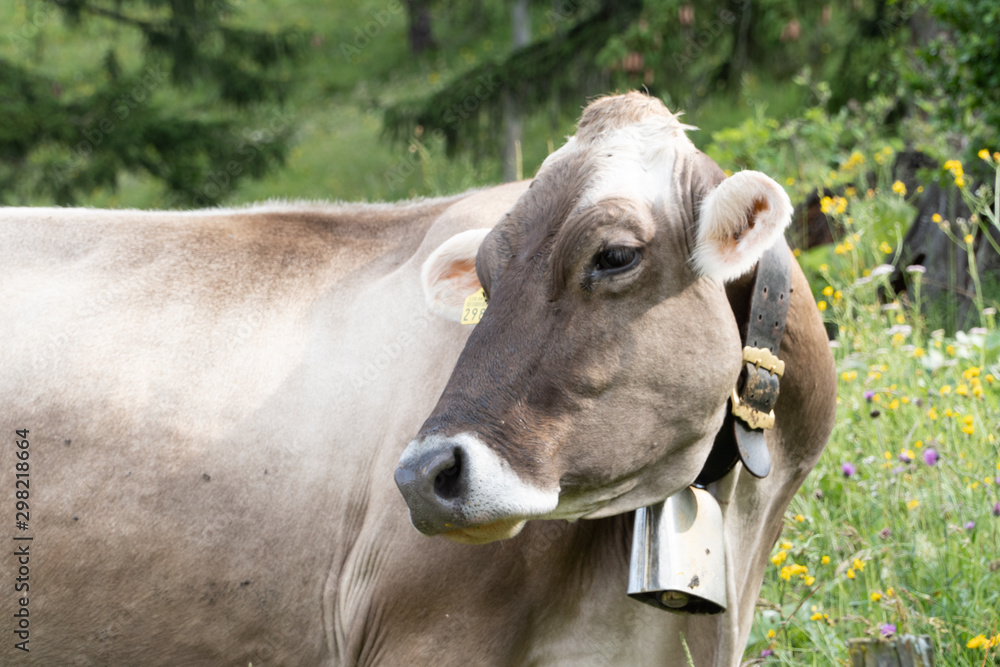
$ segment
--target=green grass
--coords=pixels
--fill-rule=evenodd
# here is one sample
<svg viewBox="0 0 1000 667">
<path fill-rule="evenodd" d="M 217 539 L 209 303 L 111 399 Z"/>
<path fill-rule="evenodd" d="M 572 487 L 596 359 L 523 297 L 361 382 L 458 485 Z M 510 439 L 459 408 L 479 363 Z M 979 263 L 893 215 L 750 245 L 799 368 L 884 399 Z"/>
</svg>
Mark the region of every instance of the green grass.
<svg viewBox="0 0 1000 667">
<path fill-rule="evenodd" d="M 927 332 L 914 299 L 879 297 L 889 278 L 878 269 L 892 251 L 875 229 L 883 225 L 884 213 L 898 207 L 899 194 L 879 190 L 851 201 L 840 215 L 854 218 L 855 242 L 838 246 L 818 267 L 822 277 L 814 281 L 823 314 L 838 332 L 834 353 L 839 372 L 838 415 L 833 435 L 821 460 L 791 504 L 765 580 L 746 659 L 773 651 L 767 663 L 786 665 L 848 665 L 847 638 L 880 635 L 883 624 L 894 624 L 897 633 L 927 634 L 933 638 L 938 665 L 978 667 L 1000 661 L 1000 647 L 967 647 L 980 634 L 987 639 L 1000 635 L 1000 516 L 1000 368 L 1000 330 L 988 309 L 979 327 L 947 339 L 942 332 Z"/>
</svg>

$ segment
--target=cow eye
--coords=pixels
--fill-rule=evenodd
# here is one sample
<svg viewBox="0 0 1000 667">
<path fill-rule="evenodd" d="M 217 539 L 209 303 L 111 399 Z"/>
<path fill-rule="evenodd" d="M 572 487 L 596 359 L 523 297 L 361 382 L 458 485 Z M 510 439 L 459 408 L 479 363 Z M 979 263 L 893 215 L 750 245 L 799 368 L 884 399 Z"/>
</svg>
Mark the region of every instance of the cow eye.
<svg viewBox="0 0 1000 667">
<path fill-rule="evenodd" d="M 613 246 L 602 249 L 595 257 L 594 262 L 595 268 L 599 271 L 607 273 L 615 273 L 624 271 L 629 269 L 639 262 L 640 254 L 638 248 L 627 246 Z"/>
</svg>

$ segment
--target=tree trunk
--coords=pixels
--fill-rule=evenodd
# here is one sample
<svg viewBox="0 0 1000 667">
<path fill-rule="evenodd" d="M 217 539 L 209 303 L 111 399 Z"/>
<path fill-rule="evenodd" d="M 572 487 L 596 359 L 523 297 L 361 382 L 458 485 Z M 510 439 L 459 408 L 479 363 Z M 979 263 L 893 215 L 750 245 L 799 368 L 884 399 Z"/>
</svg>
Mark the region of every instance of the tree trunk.
<svg viewBox="0 0 1000 667">
<path fill-rule="evenodd" d="M 432 20 L 427 0 L 406 0 L 406 5 L 409 17 L 409 23 L 408 36 L 410 49 L 413 54 L 419 54 L 436 46 L 432 32 Z"/>
<path fill-rule="evenodd" d="M 523 179 L 521 153 L 522 124 L 516 96 L 508 85 L 503 91 L 503 107 L 505 131 L 505 147 L 503 155 L 503 177 L 506 182 Z M 516 0 L 512 8 L 512 50 L 516 50 L 530 43 L 531 37 L 530 17 L 528 0 Z"/>
</svg>

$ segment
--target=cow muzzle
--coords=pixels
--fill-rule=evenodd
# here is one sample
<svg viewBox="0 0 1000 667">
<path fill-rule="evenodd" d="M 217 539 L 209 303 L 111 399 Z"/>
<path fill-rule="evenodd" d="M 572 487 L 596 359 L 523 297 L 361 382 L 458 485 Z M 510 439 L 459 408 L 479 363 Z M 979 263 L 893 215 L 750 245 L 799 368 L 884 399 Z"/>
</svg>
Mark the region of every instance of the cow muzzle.
<svg viewBox="0 0 1000 667">
<path fill-rule="evenodd" d="M 636 511 L 627 595 L 640 601 L 668 611 L 701 614 L 722 613 L 727 607 L 726 567 L 723 516 L 719 504 L 709 492 L 695 487 L 688 487 L 662 502 Z"/>
<path fill-rule="evenodd" d="M 409 508 L 411 521 L 416 529 L 426 535 L 443 535 L 459 542 L 483 543 L 512 537 L 518 533 L 528 519 L 540 517 L 552 511 L 558 503 L 558 489 L 546 491 L 525 482 L 511 469 L 509 465 L 471 432 L 448 436 L 434 434 L 413 440 L 403 453 L 395 473 L 395 481 Z"/>
</svg>

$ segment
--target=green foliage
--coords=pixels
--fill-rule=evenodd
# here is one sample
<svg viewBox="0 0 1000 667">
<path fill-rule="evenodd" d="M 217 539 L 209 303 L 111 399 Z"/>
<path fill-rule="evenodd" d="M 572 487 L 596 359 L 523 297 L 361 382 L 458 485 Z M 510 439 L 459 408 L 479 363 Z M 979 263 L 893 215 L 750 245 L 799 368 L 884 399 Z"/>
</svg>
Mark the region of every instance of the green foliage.
<svg viewBox="0 0 1000 667">
<path fill-rule="evenodd" d="M 555 97 L 579 98 L 582 84 L 587 81 L 587 73 L 594 70 L 598 50 L 614 34 L 629 24 L 641 7 L 639 0 L 616 2 L 605 0 L 591 13 L 575 23 L 568 20 L 578 13 L 554 16 L 559 22 L 546 38 L 534 42 L 512 53 L 495 56 L 474 66 L 432 92 L 392 104 L 385 110 L 385 126 L 388 135 L 397 141 L 406 140 L 416 127 L 438 134 L 444 141 L 451 157 L 460 149 L 494 157 L 500 151 L 499 131 L 502 126 L 504 98 L 513 98 L 521 112 L 533 112 L 543 108 Z"/>
<path fill-rule="evenodd" d="M 746 659 L 772 650 L 771 665 L 838 664 L 847 661 L 847 637 L 883 635 L 886 624 L 894 626 L 893 634 L 929 634 L 935 643 L 937 664 L 959 667 L 993 664 L 1000 656 L 1000 639 L 990 648 L 989 639 L 1000 634 L 1000 589 L 991 583 L 1000 569 L 1000 412 L 1000 335 L 994 311 L 981 314 L 980 327 L 948 338 L 940 331 L 929 332 L 920 305 L 920 273 L 914 270 L 915 299 L 893 295 L 885 262 L 894 252 L 877 231 L 885 213 L 898 208 L 901 193 L 875 189 L 872 195 L 850 200 L 838 216 L 853 218 L 854 236 L 818 267 L 813 281 L 822 314 L 838 334 L 834 350 L 839 376 L 837 423 L 825 454 L 789 508 L 783 533 L 768 567 Z M 991 222 L 1000 209 L 994 201 Z"/>
<path fill-rule="evenodd" d="M 919 53 L 925 67 L 912 69 L 909 83 L 914 90 L 929 100 L 945 100 L 946 104 L 933 104 L 934 110 L 943 125 L 952 131 L 961 131 L 974 140 L 974 145 L 996 141 L 996 129 L 1000 124 L 1000 69 L 996 66 L 1000 59 L 1000 5 L 993 0 L 971 0 L 960 2 L 945 0 L 923 0 L 930 14 L 942 24 L 942 29 Z"/>
<path fill-rule="evenodd" d="M 259 177 L 284 160 L 292 128 L 268 102 L 281 100 L 286 90 L 280 71 L 300 49 L 298 33 L 288 30 L 266 33 L 228 24 L 231 6 L 222 0 L 169 2 L 162 0 L 43 0 L 16 17 L 5 50 L 0 53 L 0 99 L 7 115 L 0 131 L 0 202 L 11 203 L 38 196 L 60 204 L 74 203 L 98 189 L 115 190 L 122 172 L 142 172 L 167 186 L 172 203 L 203 206 L 217 203 L 241 176 Z M 57 72 L 45 55 L 46 40 L 60 14 L 72 31 L 91 31 L 94 25 L 113 25 L 120 34 L 95 41 L 101 58 L 74 68 L 74 74 Z M 128 42 L 141 51 L 142 58 L 126 57 Z"/>
</svg>

